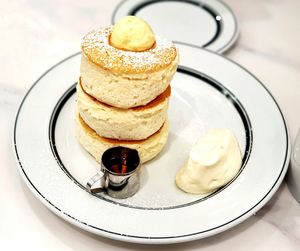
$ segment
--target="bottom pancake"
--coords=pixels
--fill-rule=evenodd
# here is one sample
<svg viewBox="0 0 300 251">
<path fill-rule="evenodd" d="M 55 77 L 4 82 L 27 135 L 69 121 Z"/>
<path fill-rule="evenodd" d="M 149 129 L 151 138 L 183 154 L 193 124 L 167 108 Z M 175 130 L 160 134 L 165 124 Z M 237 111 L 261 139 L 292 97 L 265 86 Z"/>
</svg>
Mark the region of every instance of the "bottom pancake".
<svg viewBox="0 0 300 251">
<path fill-rule="evenodd" d="M 155 133 L 146 139 L 142 140 L 122 140 L 108 139 L 100 136 L 86 124 L 80 116 L 81 115 L 76 115 L 76 122 L 77 126 L 76 131 L 76 136 L 79 142 L 87 152 L 88 152 L 99 162 L 104 151 L 111 147 L 120 146 L 136 149 L 139 153 L 142 164 L 154 158 L 163 148 L 166 143 L 168 136 L 168 122 L 166 121 L 160 129 Z"/>
</svg>

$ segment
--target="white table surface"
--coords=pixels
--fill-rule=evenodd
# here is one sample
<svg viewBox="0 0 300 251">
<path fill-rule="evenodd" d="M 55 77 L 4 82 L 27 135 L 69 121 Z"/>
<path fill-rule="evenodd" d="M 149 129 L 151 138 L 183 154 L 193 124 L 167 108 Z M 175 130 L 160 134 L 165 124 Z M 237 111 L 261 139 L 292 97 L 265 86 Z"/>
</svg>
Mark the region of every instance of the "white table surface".
<svg viewBox="0 0 300 251">
<path fill-rule="evenodd" d="M 79 50 L 81 37 L 88 31 L 98 26 L 109 25 L 112 12 L 119 1 L 81 0 L 73 1 L 45 0 L 1 0 L 0 14 L 0 119 L 0 250 L 80 250 L 156 250 L 156 246 L 130 244 L 106 239 L 83 231 L 67 223 L 52 213 L 37 200 L 29 190 L 18 174 L 12 146 L 12 130 L 17 109 L 22 97 L 37 78 L 55 63 Z M 234 48 L 227 52 L 226 56 L 236 61 L 248 69 L 266 85 L 278 101 L 289 125 L 291 140 L 295 138 L 297 130 L 300 125 L 300 35 L 299 31 L 300 19 L 300 0 L 271 0 L 267 1 L 255 0 L 225 0 L 236 14 L 240 25 L 240 36 Z M 162 246 L 157 250 L 300 250 L 300 206 L 291 195 L 285 183 L 283 183 L 277 193 L 257 214 L 230 230 L 209 238 L 182 244 Z"/>
</svg>

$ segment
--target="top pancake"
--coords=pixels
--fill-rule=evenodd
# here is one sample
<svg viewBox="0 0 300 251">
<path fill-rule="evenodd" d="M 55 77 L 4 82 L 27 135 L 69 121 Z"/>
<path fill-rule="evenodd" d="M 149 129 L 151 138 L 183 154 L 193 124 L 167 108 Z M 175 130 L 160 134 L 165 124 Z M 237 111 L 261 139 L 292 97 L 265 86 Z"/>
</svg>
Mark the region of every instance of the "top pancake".
<svg viewBox="0 0 300 251">
<path fill-rule="evenodd" d="M 82 51 L 89 60 L 95 64 L 107 70 L 118 73 L 146 73 L 158 71 L 165 68 L 173 61 L 174 61 L 177 55 L 177 50 L 174 44 L 157 36 L 155 45 L 150 49 L 145 51 L 139 52 L 121 50 L 111 46 L 109 40 L 112 29 L 112 26 L 107 28 L 101 28 L 92 31 L 85 35 L 81 45 Z"/>
</svg>

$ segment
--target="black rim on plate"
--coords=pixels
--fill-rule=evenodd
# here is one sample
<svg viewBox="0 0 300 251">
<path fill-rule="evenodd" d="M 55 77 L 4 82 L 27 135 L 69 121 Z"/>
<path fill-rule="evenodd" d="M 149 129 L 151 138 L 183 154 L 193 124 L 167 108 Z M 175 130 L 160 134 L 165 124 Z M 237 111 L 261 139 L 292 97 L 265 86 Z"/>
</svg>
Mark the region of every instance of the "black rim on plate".
<svg viewBox="0 0 300 251">
<path fill-rule="evenodd" d="M 159 210 L 174 209 L 182 207 L 189 206 L 194 204 L 199 203 L 212 197 L 216 195 L 221 192 L 234 182 L 236 178 L 240 175 L 246 165 L 248 160 L 250 156 L 252 145 L 252 130 L 250 121 L 246 111 L 236 96 L 232 93 L 224 86 L 220 83 L 208 76 L 193 69 L 187 68 L 189 67 L 179 66 L 177 71 L 184 74 L 191 76 L 200 80 L 211 86 L 223 95 L 230 101 L 235 108 L 239 115 L 242 121 L 244 127 L 245 133 L 245 140 L 246 142 L 245 151 L 243 155 L 242 166 L 239 171 L 237 175 L 228 183 L 223 187 L 212 193 L 200 199 L 196 199 L 195 201 L 174 206 L 158 207 L 143 207 L 130 205 L 118 202 L 100 194 L 92 194 L 94 196 L 114 204 L 118 204 L 118 205 L 132 208 L 148 210 Z M 60 112 L 68 100 L 75 94 L 76 90 L 76 82 L 66 91 L 58 101 L 53 111 L 50 119 L 49 128 L 49 141 L 52 152 L 58 164 L 62 169 L 67 176 L 77 185 L 84 190 L 87 191 L 86 187 L 85 187 L 76 180 L 68 170 L 62 161 L 56 146 L 55 133 L 56 123 L 58 119 Z"/>
<path fill-rule="evenodd" d="M 120 241 L 124 237 L 139 239 L 156 240 L 170 239 L 183 238 L 189 237 L 205 233 L 218 229 L 222 228 L 236 221 L 245 216 L 250 212 L 256 208 L 258 210 L 262 206 L 261 204 L 270 194 L 286 170 L 287 165 L 288 161 L 289 149 L 289 142 L 287 126 L 282 113 L 276 101 L 272 95 L 268 90 L 253 74 L 243 67 L 237 63 L 227 58 L 224 59 L 236 65 L 242 69 L 254 78 L 266 91 L 272 99 L 276 106 L 282 118 L 285 130 L 286 140 L 286 147 L 285 157 L 279 174 L 273 184 L 263 197 L 259 199 L 257 203 L 240 215 L 231 220 L 212 228 L 201 231 L 178 236 L 153 236 L 151 237 L 147 236 L 143 236 L 127 235 L 123 233 L 114 232 L 92 225 L 86 223 L 61 210 L 61 209 L 56 206 L 43 195 L 32 182 L 28 176 L 22 164 L 22 161 L 19 155 L 18 150 L 17 135 L 16 135 L 18 123 L 18 119 L 23 105 L 31 91 L 40 81 L 43 77 L 53 69 L 71 58 L 80 54 L 80 51 L 64 59 L 53 66 L 37 79 L 37 80 L 30 88 L 24 97 L 20 105 L 15 119 L 13 139 L 16 158 L 18 162 L 21 174 L 25 177 L 27 182 L 28 186 L 30 185 L 36 196 L 42 198 L 43 205 L 45 205 L 59 215 L 65 216 L 68 221 L 78 224 L 79 223 L 86 227 L 87 231 L 90 228 L 100 231 L 104 233 L 111 234 L 115 235 Z M 208 53 L 219 55 L 215 52 L 210 52 Z M 200 49 L 202 48 L 195 46 L 191 46 Z"/>
</svg>

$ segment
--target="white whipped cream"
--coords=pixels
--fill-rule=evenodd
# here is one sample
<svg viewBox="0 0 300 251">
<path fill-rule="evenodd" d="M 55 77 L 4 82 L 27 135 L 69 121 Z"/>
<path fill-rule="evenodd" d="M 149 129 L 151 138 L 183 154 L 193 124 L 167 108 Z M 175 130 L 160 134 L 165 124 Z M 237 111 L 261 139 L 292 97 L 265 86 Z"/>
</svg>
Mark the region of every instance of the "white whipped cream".
<svg viewBox="0 0 300 251">
<path fill-rule="evenodd" d="M 188 161 L 178 172 L 176 176 L 176 183 L 179 188 L 188 193 L 197 194 L 205 194 L 210 193 L 225 185 L 227 183 L 237 174 L 241 166 L 242 162 L 241 152 L 237 141 L 232 132 L 228 129 L 215 129 L 210 131 L 205 135 L 199 139 L 195 146 L 191 150 Z"/>
</svg>

